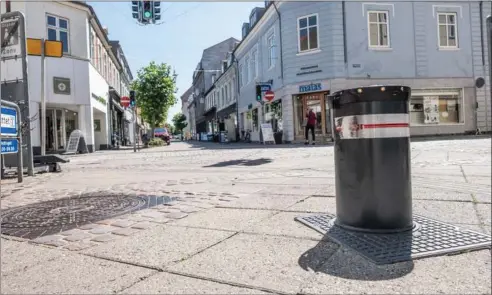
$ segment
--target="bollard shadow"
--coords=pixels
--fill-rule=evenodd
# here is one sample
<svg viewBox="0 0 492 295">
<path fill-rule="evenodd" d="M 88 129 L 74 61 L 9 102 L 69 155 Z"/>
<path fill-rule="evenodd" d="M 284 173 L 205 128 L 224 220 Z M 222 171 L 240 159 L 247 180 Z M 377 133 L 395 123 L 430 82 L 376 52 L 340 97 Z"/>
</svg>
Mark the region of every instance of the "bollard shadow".
<svg viewBox="0 0 492 295">
<path fill-rule="evenodd" d="M 238 166 L 257 166 L 267 164 L 272 162 L 272 160 L 267 158 L 258 158 L 260 159 L 248 160 L 241 160 L 243 159 L 237 160 L 232 160 L 219 162 L 211 165 L 203 166 L 204 168 L 217 167 Z"/>
<path fill-rule="evenodd" d="M 414 268 L 414 264 L 410 257 L 410 253 L 406 258 L 402 256 L 402 260 L 407 260 L 407 261 L 391 264 L 377 264 L 363 256 L 355 250 L 335 242 L 329 236 L 330 232 L 323 237 L 323 238 L 314 248 L 310 249 L 301 255 L 298 260 L 298 265 L 306 271 L 311 270 L 317 273 L 323 273 L 332 276 L 350 280 L 369 281 L 379 281 L 390 280 L 402 277 L 412 272 Z M 403 246 L 402 250 L 411 248 L 411 241 Z"/>
</svg>

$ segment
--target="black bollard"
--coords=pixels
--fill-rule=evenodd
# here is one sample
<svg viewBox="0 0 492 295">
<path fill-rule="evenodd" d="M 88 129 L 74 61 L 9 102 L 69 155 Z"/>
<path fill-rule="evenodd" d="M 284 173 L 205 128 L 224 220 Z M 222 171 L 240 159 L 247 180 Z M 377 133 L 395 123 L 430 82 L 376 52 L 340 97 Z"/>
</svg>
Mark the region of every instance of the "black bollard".
<svg viewBox="0 0 492 295">
<path fill-rule="evenodd" d="M 330 95 L 330 101 L 332 105 L 335 134 L 336 216 L 335 224 L 348 230 L 363 231 L 373 233 L 386 233 L 406 231 L 413 229 L 412 213 L 410 151 L 409 110 L 408 105 L 411 89 L 404 86 L 371 86 L 339 91 Z"/>
</svg>

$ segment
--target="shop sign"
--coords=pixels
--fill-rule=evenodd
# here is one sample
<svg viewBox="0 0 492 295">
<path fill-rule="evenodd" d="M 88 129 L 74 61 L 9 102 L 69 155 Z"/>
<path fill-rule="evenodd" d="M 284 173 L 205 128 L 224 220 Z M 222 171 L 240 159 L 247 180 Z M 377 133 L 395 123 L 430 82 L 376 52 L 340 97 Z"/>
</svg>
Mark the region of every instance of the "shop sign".
<svg viewBox="0 0 492 295">
<path fill-rule="evenodd" d="M 321 83 L 310 83 L 312 84 L 304 85 L 300 85 L 299 88 L 299 93 L 310 92 L 318 91 L 322 90 L 322 86 Z"/>
</svg>

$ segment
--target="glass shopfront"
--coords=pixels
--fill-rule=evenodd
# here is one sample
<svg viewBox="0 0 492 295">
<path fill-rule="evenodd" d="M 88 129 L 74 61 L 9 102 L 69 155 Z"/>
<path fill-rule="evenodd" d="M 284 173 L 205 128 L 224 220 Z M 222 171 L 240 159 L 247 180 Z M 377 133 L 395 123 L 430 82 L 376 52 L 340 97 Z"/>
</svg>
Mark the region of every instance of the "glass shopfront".
<svg viewBox="0 0 492 295">
<path fill-rule="evenodd" d="M 315 130 L 316 137 L 326 139 L 331 137 L 330 112 L 327 97 L 328 92 L 319 92 L 315 93 L 303 94 L 294 96 L 294 106 L 295 118 L 294 122 L 295 140 L 300 140 L 304 139 L 305 126 L 307 122 L 306 115 L 310 108 L 315 112 L 317 119 Z"/>
<path fill-rule="evenodd" d="M 46 151 L 55 151 L 64 150 L 67 141 L 72 131 L 78 129 L 78 124 L 77 113 L 66 109 L 53 109 L 47 108 L 46 111 L 46 144 L 45 142 Z M 41 133 L 40 136 L 44 136 Z M 41 113 L 41 110 L 38 112 Z"/>
<path fill-rule="evenodd" d="M 462 89 L 427 89 L 425 90 L 412 90 L 412 94 L 410 102 L 410 122 L 411 126 L 449 125 L 454 124 L 460 124 L 464 123 L 463 106 L 463 93 Z"/>
</svg>

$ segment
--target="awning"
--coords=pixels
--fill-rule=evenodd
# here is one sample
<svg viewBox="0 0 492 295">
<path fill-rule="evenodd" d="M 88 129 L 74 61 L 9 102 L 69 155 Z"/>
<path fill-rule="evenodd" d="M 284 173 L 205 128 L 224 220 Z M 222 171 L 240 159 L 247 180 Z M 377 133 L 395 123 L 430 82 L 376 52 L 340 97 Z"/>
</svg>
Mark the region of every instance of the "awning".
<svg viewBox="0 0 492 295">
<path fill-rule="evenodd" d="M 122 106 L 120 106 L 120 104 L 114 99 L 112 99 L 112 105 L 115 106 L 116 109 L 122 113 L 124 112 L 124 110 Z"/>
<path fill-rule="evenodd" d="M 220 118 L 224 118 L 232 114 L 236 113 L 236 103 L 233 103 L 233 104 L 217 112 L 217 117 Z"/>
</svg>

